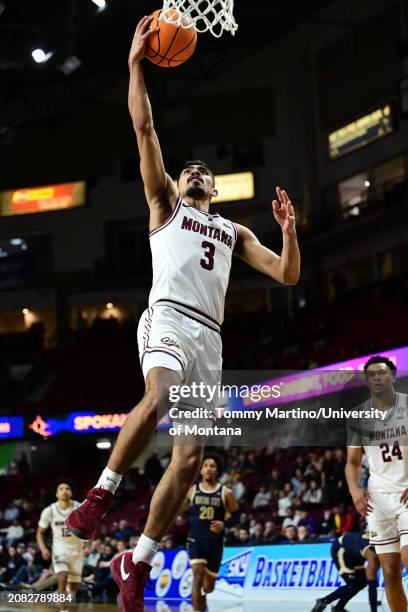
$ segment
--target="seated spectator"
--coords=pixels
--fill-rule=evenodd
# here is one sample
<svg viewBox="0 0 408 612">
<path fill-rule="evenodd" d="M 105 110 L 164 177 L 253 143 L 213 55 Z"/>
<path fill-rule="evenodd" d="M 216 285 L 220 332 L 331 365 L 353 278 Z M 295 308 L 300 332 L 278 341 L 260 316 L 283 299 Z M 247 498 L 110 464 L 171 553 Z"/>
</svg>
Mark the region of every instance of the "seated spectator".
<svg viewBox="0 0 408 612">
<path fill-rule="evenodd" d="M 355 522 L 354 514 L 348 509 L 344 503 L 341 503 L 333 509 L 335 526 L 337 534 L 341 534 L 353 530 Z"/>
<path fill-rule="evenodd" d="M 299 495 L 299 494 L 301 490 L 302 484 L 305 480 L 301 469 L 300 468 L 296 468 L 295 473 L 295 477 L 294 475 L 291 479 L 291 483 L 293 487 L 295 495 Z"/>
<path fill-rule="evenodd" d="M 169 534 L 164 536 L 163 537 L 160 542 L 159 548 L 162 550 L 170 550 L 174 549 L 174 543 L 172 535 Z"/>
<path fill-rule="evenodd" d="M 309 479 L 318 477 L 320 480 L 320 475 L 322 468 L 323 458 L 315 452 L 310 452 L 308 458 L 309 460 L 304 472 L 305 477 L 309 478 Z"/>
<path fill-rule="evenodd" d="M 304 525 L 300 525 L 297 527 L 298 541 L 300 543 L 311 543 L 315 542 L 315 537 L 309 534 L 308 526 Z"/>
<path fill-rule="evenodd" d="M 256 523 L 254 527 L 252 536 L 249 541 L 248 544 L 252 546 L 256 546 L 265 544 L 263 537 L 263 533 L 264 529 L 262 524 L 260 523 Z"/>
<path fill-rule="evenodd" d="M 325 508 L 323 512 L 323 516 L 319 523 L 318 530 L 319 535 L 332 535 L 335 533 L 336 529 L 333 513 L 331 509 Z"/>
<path fill-rule="evenodd" d="M 14 585 L 24 587 L 25 583 L 30 584 L 39 578 L 43 570 L 41 553 L 39 552 L 34 544 L 29 544 L 26 549 L 25 544 L 19 544 L 17 547 L 17 551 L 23 558 L 24 562 L 17 570 L 14 576 L 10 581 L 10 585 Z"/>
<path fill-rule="evenodd" d="M 278 507 L 278 513 L 279 517 L 284 518 L 287 514 L 287 510 L 292 504 L 292 499 L 294 496 L 293 488 L 291 483 L 286 483 L 283 490 L 279 492 Z"/>
<path fill-rule="evenodd" d="M 94 574 L 102 555 L 104 551 L 104 544 L 99 540 L 93 540 L 90 545 L 85 545 L 84 550 L 84 557 L 83 576 L 87 577 Z"/>
<path fill-rule="evenodd" d="M 299 511 L 300 517 L 297 527 L 298 526 L 305 526 L 308 528 L 308 532 L 313 535 L 316 534 L 316 522 L 313 516 L 306 509 L 302 509 Z"/>
<path fill-rule="evenodd" d="M 295 515 L 295 512 L 292 506 L 289 506 L 287 510 L 286 516 L 283 521 L 282 526 L 282 534 L 284 530 L 288 525 L 292 525 L 297 526 L 298 523 L 300 519 L 300 515 L 299 517 L 297 512 Z"/>
<path fill-rule="evenodd" d="M 20 511 L 18 507 L 12 502 L 10 503 L 9 503 L 4 513 L 4 520 L 8 522 L 18 518 Z"/>
<path fill-rule="evenodd" d="M 118 528 L 113 534 L 115 538 L 122 539 L 128 541 L 131 537 L 136 535 L 136 533 L 133 527 L 129 525 L 128 521 L 126 519 L 122 519 L 119 523 Z"/>
<path fill-rule="evenodd" d="M 303 502 L 311 504 L 321 504 L 322 500 L 322 490 L 316 480 L 311 480 L 310 484 L 310 488 L 307 490 L 303 496 Z"/>
<path fill-rule="evenodd" d="M 243 472 L 245 475 L 252 474 L 258 474 L 259 472 L 259 463 L 255 454 L 255 453 L 251 452 L 244 461 L 243 464 Z"/>
<path fill-rule="evenodd" d="M 292 525 L 288 525 L 285 529 L 284 535 L 284 539 L 280 541 L 283 543 L 294 544 L 298 542 L 297 531 L 297 527 L 296 527 Z"/>
<path fill-rule="evenodd" d="M 282 490 L 283 486 L 283 481 L 279 474 L 278 470 L 274 468 L 271 472 L 271 478 L 269 482 L 269 490 L 271 493 L 271 495 L 278 495 L 279 491 Z"/>
<path fill-rule="evenodd" d="M 121 554 L 127 550 L 127 545 L 125 541 L 121 539 L 118 539 L 116 546 L 116 548 L 115 555 L 120 554 Z"/>
<path fill-rule="evenodd" d="M 242 512 L 240 515 L 239 527 L 242 528 L 246 529 L 249 531 L 250 524 L 248 515 L 246 512 Z"/>
<path fill-rule="evenodd" d="M 115 552 L 111 545 L 105 545 L 103 553 L 94 574 L 93 579 L 90 577 L 86 579 L 86 582 L 90 583 L 90 592 L 93 597 L 100 596 L 105 590 L 110 596 L 117 592 L 117 588 L 110 571 L 110 564 Z"/>
<path fill-rule="evenodd" d="M 246 493 L 246 489 L 244 485 L 241 481 L 239 475 L 235 475 L 232 480 L 231 487 L 234 493 L 237 503 L 240 504 L 244 499 Z"/>
<path fill-rule="evenodd" d="M 238 536 L 239 530 L 238 526 L 233 526 L 227 531 L 226 536 L 225 545 L 228 546 L 237 546 L 239 541 Z"/>
<path fill-rule="evenodd" d="M 260 511 L 267 509 L 269 505 L 271 498 L 271 494 L 267 490 L 265 485 L 261 485 L 258 492 L 255 496 L 252 505 L 253 510 Z"/>
<path fill-rule="evenodd" d="M 2 586 L 7 586 L 8 583 L 13 579 L 19 568 L 21 566 L 25 564 L 23 557 L 19 554 L 14 546 L 9 546 L 8 549 L 4 567 L 0 568 L 0 578 Z"/>
<path fill-rule="evenodd" d="M 23 538 L 24 532 L 23 527 L 19 523 L 17 519 L 13 519 L 12 523 L 9 527 L 1 529 L 0 531 L 5 532 L 5 538 L 4 538 L 6 546 L 14 546 L 17 542 Z"/>
<path fill-rule="evenodd" d="M 279 529 L 277 525 L 272 521 L 268 521 L 265 523 L 265 527 L 263 535 L 264 543 L 269 545 L 276 544 L 281 541 L 282 537 Z"/>
<path fill-rule="evenodd" d="M 247 529 L 241 528 L 240 528 L 238 532 L 238 537 L 237 546 L 245 546 L 249 545 L 249 533 Z"/>
</svg>

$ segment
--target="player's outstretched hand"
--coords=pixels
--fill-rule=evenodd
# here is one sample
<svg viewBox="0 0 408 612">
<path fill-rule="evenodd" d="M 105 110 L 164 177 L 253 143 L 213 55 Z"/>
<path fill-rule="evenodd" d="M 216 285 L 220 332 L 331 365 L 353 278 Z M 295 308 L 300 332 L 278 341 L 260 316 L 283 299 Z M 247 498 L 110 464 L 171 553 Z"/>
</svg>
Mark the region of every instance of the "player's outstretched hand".
<svg viewBox="0 0 408 612">
<path fill-rule="evenodd" d="M 296 230 L 295 227 L 295 213 L 294 208 L 285 190 L 281 190 L 279 186 L 276 189 L 278 200 L 273 200 L 272 205 L 273 212 L 275 219 L 280 226 L 283 232 L 287 234 L 294 234 Z"/>
<path fill-rule="evenodd" d="M 403 492 L 400 498 L 400 502 L 406 505 L 408 505 L 408 488 L 406 488 Z"/>
<path fill-rule="evenodd" d="M 153 34 L 159 31 L 158 27 L 150 28 L 153 17 L 152 15 L 148 16 L 144 16 L 139 22 L 136 28 L 131 47 L 128 60 L 130 66 L 135 62 L 141 61 L 145 55 L 146 42 L 149 37 Z"/>
<path fill-rule="evenodd" d="M 210 524 L 210 531 L 214 532 L 215 533 L 219 533 L 223 531 L 224 527 L 224 522 L 222 521 L 213 520 Z"/>
<path fill-rule="evenodd" d="M 366 516 L 373 510 L 372 503 L 368 494 L 366 491 L 359 490 L 359 493 L 353 495 L 353 501 L 356 509 L 362 516 Z"/>
</svg>

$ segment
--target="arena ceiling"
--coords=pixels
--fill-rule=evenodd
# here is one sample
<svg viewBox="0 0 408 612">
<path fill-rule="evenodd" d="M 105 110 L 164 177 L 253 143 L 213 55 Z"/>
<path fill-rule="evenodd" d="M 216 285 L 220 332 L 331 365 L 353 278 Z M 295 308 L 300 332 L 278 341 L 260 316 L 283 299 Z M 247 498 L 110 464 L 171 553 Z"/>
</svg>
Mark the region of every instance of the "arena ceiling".
<svg viewBox="0 0 408 612">
<path fill-rule="evenodd" d="M 114 90 L 117 83 L 126 78 L 129 45 L 138 19 L 161 5 L 159 0 L 107 0 L 107 8 L 100 12 L 91 0 L 0 0 L 0 139 L 15 126 L 27 119 L 34 118 L 47 120 L 60 119 L 98 102 L 104 104 L 115 103 L 115 96 L 106 96 L 106 92 Z M 240 27 L 235 37 L 225 33 L 221 39 L 214 39 L 209 33 L 200 37 L 200 49 L 186 65 L 175 70 L 162 70 L 155 67 L 148 67 L 149 86 L 154 97 L 165 104 L 170 90 L 180 91 L 180 86 L 190 88 L 200 79 L 217 79 L 231 65 L 260 50 L 269 42 L 280 37 L 299 24 L 306 21 L 320 22 L 324 25 L 336 24 L 319 16 L 320 10 L 331 3 L 327 0 L 272 0 L 236 0 L 235 15 Z M 53 57 L 45 64 L 34 64 L 30 52 L 37 46 L 53 53 Z M 80 66 L 69 75 L 64 74 L 59 67 L 69 56 L 79 58 Z"/>
</svg>

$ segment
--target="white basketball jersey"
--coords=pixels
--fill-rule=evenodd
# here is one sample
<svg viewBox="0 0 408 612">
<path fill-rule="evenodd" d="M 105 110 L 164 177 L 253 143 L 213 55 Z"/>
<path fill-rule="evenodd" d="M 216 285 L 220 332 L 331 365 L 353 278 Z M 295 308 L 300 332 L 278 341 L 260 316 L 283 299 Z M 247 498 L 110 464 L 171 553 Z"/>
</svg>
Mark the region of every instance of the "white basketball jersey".
<svg viewBox="0 0 408 612">
<path fill-rule="evenodd" d="M 351 437 L 349 447 L 363 447 L 368 461 L 370 474 L 368 485 L 368 490 L 387 493 L 398 493 L 408 487 L 408 410 L 407 395 L 402 393 L 396 393 L 395 404 L 387 410 L 384 420 L 376 419 L 366 419 L 361 421 Z M 363 404 L 362 410 L 373 410 L 372 400 L 369 400 Z"/>
<path fill-rule="evenodd" d="M 76 508 L 81 504 L 76 501 L 71 501 L 71 505 L 66 510 L 62 510 L 56 502 L 45 508 L 41 514 L 39 522 L 39 526 L 44 529 L 52 528 L 53 540 L 52 545 L 54 551 L 57 548 L 68 547 L 73 551 L 79 552 L 82 551 L 83 545 L 82 541 L 70 532 L 65 523 L 67 516 Z"/>
<path fill-rule="evenodd" d="M 233 251 L 237 237 L 237 230 L 232 222 L 223 218 L 217 213 L 212 214 L 200 211 L 190 206 L 179 197 L 175 208 L 170 218 L 161 226 L 150 233 L 153 271 L 153 283 L 149 298 L 149 306 L 164 300 L 169 306 L 173 303 L 175 308 L 185 306 L 189 307 L 197 316 L 201 314 L 220 325 L 223 321 L 225 297 L 229 279 Z"/>
</svg>

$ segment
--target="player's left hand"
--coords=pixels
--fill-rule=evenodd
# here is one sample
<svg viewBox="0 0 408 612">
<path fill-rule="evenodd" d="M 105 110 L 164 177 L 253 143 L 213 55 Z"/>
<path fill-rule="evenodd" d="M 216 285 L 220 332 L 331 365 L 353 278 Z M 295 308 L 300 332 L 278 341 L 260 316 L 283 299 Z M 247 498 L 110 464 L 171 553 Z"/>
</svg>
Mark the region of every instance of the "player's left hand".
<svg viewBox="0 0 408 612">
<path fill-rule="evenodd" d="M 403 492 L 400 498 L 400 502 L 406 505 L 408 504 L 408 488 L 406 488 Z"/>
<path fill-rule="evenodd" d="M 224 522 L 222 521 L 213 520 L 210 524 L 210 531 L 214 532 L 215 533 L 220 533 L 224 528 Z"/>
<path fill-rule="evenodd" d="M 279 186 L 276 189 L 278 200 L 273 200 L 272 205 L 273 212 L 275 219 L 280 226 L 283 233 L 290 235 L 294 235 L 296 231 L 295 224 L 295 213 L 294 208 L 285 190 L 281 190 Z"/>
</svg>

